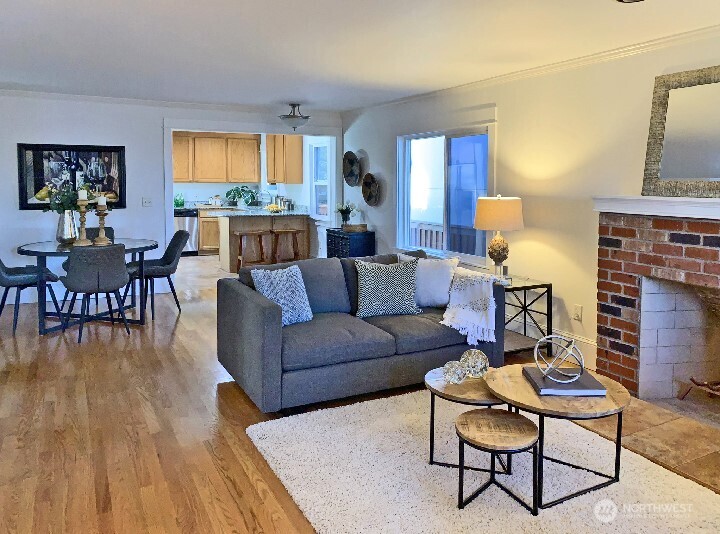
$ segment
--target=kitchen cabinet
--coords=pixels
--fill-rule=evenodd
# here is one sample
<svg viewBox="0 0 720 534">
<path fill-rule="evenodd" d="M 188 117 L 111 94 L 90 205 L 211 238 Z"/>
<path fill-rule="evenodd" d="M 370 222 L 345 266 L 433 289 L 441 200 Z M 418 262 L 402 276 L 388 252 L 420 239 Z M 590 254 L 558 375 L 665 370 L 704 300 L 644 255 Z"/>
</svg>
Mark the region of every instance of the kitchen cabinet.
<svg viewBox="0 0 720 534">
<path fill-rule="evenodd" d="M 206 132 L 173 132 L 172 156 L 173 160 L 173 182 L 236 183 L 260 183 L 260 134 L 229 134 Z"/>
<path fill-rule="evenodd" d="M 219 226 L 217 217 L 203 217 L 201 211 L 201 215 L 198 220 L 199 221 L 198 236 L 198 249 L 200 253 L 215 253 L 219 250 L 220 242 L 220 237 Z"/>
<path fill-rule="evenodd" d="M 303 140 L 301 135 L 267 135 L 266 145 L 268 169 L 268 183 L 303 184 Z"/>
<path fill-rule="evenodd" d="M 172 148 L 173 170 L 173 182 L 192 182 L 192 163 L 193 141 L 191 137 L 185 137 L 173 134 Z"/>
<path fill-rule="evenodd" d="M 194 137 L 193 166 L 193 181 L 198 182 L 227 182 L 227 139 L 220 137 L 198 137 Z"/>
<path fill-rule="evenodd" d="M 259 141 L 252 139 L 241 139 L 229 138 L 227 141 L 227 181 L 235 183 L 260 183 L 260 172 Z"/>
</svg>

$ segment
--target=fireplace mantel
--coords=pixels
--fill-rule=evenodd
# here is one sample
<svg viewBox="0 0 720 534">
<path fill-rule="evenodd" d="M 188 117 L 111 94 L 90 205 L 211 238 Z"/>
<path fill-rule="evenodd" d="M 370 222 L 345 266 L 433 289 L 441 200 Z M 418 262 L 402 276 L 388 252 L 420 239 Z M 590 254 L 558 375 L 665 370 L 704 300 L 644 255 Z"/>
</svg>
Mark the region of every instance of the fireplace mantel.
<svg viewBox="0 0 720 534">
<path fill-rule="evenodd" d="M 720 220 L 720 198 L 693 198 L 642 196 L 599 196 L 593 197 L 594 203 L 594 210 L 603 213 L 612 213 L 682 218 L 705 219 L 711 219 Z"/>
</svg>

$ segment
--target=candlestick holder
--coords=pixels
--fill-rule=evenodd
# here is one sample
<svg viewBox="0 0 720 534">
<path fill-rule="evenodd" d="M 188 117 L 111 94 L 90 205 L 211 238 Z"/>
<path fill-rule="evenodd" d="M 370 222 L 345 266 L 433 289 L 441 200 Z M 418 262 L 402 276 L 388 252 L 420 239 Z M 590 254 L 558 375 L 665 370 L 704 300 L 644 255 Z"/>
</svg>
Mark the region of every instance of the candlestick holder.
<svg viewBox="0 0 720 534">
<path fill-rule="evenodd" d="M 112 244 L 111 240 L 105 236 L 105 219 L 108 214 L 107 206 L 98 205 L 96 208 L 96 213 L 99 219 L 99 228 L 98 237 L 94 240 L 93 244 L 96 246 L 106 246 Z"/>
<path fill-rule="evenodd" d="M 79 238 L 73 244 L 73 246 L 78 246 L 82 247 L 86 246 L 90 246 L 94 243 L 91 240 L 87 239 L 86 230 L 86 219 L 87 207 L 90 201 L 86 200 L 78 200 L 77 203 L 78 207 L 78 211 L 80 215 L 80 221 Z"/>
</svg>

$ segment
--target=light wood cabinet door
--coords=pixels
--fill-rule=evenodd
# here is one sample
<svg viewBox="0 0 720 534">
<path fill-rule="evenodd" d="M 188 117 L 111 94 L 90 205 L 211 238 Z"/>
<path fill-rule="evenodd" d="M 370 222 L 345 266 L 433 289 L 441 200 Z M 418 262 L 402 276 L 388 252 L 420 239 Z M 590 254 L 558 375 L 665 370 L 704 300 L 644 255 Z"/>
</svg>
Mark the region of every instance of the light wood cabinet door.
<svg viewBox="0 0 720 534">
<path fill-rule="evenodd" d="M 206 252 L 219 250 L 220 243 L 219 226 L 218 219 L 214 217 L 204 218 L 200 217 L 199 220 L 199 250 Z"/>
<path fill-rule="evenodd" d="M 285 169 L 284 176 L 286 184 L 303 184 L 303 137 L 300 135 L 284 135 L 284 165 Z"/>
<path fill-rule="evenodd" d="M 193 145 L 193 138 L 173 135 L 172 147 L 173 169 L 173 182 L 192 182 L 192 167 Z"/>
<path fill-rule="evenodd" d="M 230 138 L 228 141 L 228 155 L 227 176 L 229 182 L 240 183 L 260 183 L 259 148 L 257 141 L 250 139 L 236 139 Z"/>
<path fill-rule="evenodd" d="M 275 158 L 276 180 L 277 183 L 286 183 L 285 162 L 285 135 L 277 135 L 275 142 Z"/>
<path fill-rule="evenodd" d="M 227 139 L 219 137 L 195 137 L 194 142 L 194 156 L 193 177 L 195 182 L 227 182 Z"/>
</svg>

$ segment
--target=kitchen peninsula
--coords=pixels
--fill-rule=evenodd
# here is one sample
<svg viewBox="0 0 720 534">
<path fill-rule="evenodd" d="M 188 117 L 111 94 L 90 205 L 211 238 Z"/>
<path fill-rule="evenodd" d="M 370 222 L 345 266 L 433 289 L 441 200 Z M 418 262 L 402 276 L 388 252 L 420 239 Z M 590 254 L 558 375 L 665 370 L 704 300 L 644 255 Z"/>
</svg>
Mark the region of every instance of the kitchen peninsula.
<svg viewBox="0 0 720 534">
<path fill-rule="evenodd" d="M 276 213 L 272 213 L 264 209 L 245 208 L 230 210 L 213 210 L 208 216 L 218 217 L 220 241 L 220 263 L 223 270 L 233 273 L 237 272 L 237 261 L 239 246 L 239 239 L 235 232 L 254 231 L 289 230 L 297 230 L 301 232 L 298 237 L 299 255 L 301 259 L 308 259 L 310 249 L 310 219 L 308 211 L 302 208 Z M 245 254 L 253 258 L 259 258 L 259 248 L 254 239 L 248 239 L 244 244 Z M 282 239 L 279 245 L 280 257 L 292 259 L 291 244 L 290 239 Z M 268 256 L 272 250 L 272 240 L 270 235 L 263 237 L 263 246 Z"/>
</svg>

